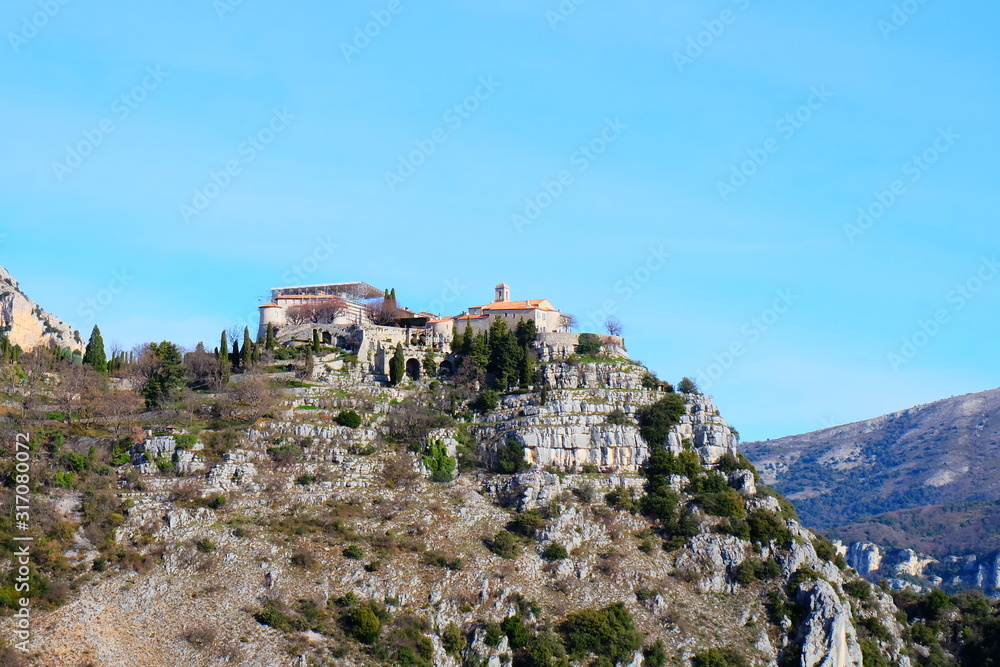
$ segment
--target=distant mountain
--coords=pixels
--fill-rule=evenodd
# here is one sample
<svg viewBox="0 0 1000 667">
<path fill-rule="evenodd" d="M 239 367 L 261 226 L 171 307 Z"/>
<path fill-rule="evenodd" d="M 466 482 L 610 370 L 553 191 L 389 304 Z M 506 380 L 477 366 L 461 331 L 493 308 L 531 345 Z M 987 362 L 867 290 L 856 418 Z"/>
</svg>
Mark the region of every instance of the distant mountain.
<svg viewBox="0 0 1000 667">
<path fill-rule="evenodd" d="M 13 345 L 19 345 L 25 352 L 53 340 L 61 347 L 66 347 L 76 350 L 84 349 L 84 342 L 79 333 L 63 321 L 42 309 L 22 292 L 18 283 L 5 268 L 0 267 L 0 329 Z"/>
<path fill-rule="evenodd" d="M 1000 388 L 926 404 L 873 419 L 796 436 L 743 444 L 741 448 L 767 481 L 794 502 L 805 524 L 847 541 L 870 540 L 892 548 L 911 548 L 936 556 L 959 553 L 986 553 L 1000 548 Z"/>
</svg>

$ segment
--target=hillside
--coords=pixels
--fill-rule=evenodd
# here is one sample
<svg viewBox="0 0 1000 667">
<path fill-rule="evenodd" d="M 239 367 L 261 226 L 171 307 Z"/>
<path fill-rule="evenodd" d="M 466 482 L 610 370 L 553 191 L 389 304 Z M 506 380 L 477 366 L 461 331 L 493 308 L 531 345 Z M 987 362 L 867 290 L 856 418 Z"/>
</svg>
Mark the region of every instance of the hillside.
<svg viewBox="0 0 1000 667">
<path fill-rule="evenodd" d="M 909 547 L 939 556 L 958 553 L 983 553 L 1000 549 L 1000 530 L 996 529 L 1000 483 L 1000 390 L 992 390 L 942 400 L 869 420 L 775 440 L 744 443 L 742 449 L 767 481 L 794 502 L 805 524 L 849 541 L 865 538 L 893 547 Z"/>
<path fill-rule="evenodd" d="M 42 309 L 22 292 L 18 282 L 2 267 L 0 267 L 0 330 L 5 334 L 11 345 L 19 346 L 25 352 L 52 341 L 60 347 L 76 350 L 83 350 L 84 342 L 79 333 L 60 319 Z"/>
<path fill-rule="evenodd" d="M 605 665 L 826 665 L 860 667 L 863 654 L 908 666 L 903 618 L 890 595 L 857 579 L 831 544 L 800 527 L 792 507 L 756 482 L 753 469 L 736 452 L 734 433 L 707 396 L 677 393 L 629 358 L 553 358 L 553 351 L 529 348 L 538 361 L 529 386 L 479 391 L 452 378 L 404 379 L 394 386 L 369 372 L 352 350 L 288 342 L 284 347 L 248 350 L 242 361 L 191 352 L 177 377 L 178 351 L 166 342 L 134 362 L 155 369 L 144 390 L 146 409 L 92 374 L 80 404 L 51 419 L 61 384 L 82 371 L 52 357 L 50 397 L 5 428 L 32 433 L 36 485 L 33 560 L 37 567 L 30 665 L 404 665 L 458 667 Z M 0 605 L 17 608 L 10 581 L 0 593 Z M 203 389 L 185 391 L 168 377 Z M 16 528 L 7 520 L 3 546 Z M 127 361 L 113 372 L 130 375 Z"/>
</svg>

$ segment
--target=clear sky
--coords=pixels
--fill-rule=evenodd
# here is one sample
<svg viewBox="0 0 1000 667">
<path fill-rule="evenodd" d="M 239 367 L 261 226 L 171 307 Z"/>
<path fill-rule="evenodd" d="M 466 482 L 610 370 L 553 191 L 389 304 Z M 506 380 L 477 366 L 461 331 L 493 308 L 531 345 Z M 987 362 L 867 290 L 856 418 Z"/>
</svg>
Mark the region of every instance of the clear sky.
<svg viewBox="0 0 1000 667">
<path fill-rule="evenodd" d="M 189 0 L 161 3 L 12 0 L 1 7 L 0 259 L 32 298 L 87 334 L 94 324 L 126 346 L 153 339 L 214 345 L 221 329 L 256 318 L 256 307 L 272 286 L 358 280 L 396 289 L 402 306 L 452 314 L 490 299 L 496 282 L 510 282 L 514 298 L 545 298 L 579 318 L 582 330 L 600 330 L 606 310 L 620 317 L 630 353 L 669 380 L 695 375 L 746 439 L 779 437 L 999 385 L 996 346 L 1000 291 L 996 240 L 1000 6 L 983 0 L 827 3 L 735 1 L 569 0 L 484 2 Z"/>
</svg>

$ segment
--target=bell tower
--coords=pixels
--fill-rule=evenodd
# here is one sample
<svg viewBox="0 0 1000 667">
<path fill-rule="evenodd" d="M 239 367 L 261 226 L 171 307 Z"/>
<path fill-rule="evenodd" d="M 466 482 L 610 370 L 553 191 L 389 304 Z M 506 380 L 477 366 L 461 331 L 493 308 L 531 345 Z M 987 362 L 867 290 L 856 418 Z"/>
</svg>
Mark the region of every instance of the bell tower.
<svg viewBox="0 0 1000 667">
<path fill-rule="evenodd" d="M 506 302 L 510 301 L 510 288 L 508 284 L 504 283 L 499 283 L 495 288 L 495 298 L 494 302 Z"/>
</svg>

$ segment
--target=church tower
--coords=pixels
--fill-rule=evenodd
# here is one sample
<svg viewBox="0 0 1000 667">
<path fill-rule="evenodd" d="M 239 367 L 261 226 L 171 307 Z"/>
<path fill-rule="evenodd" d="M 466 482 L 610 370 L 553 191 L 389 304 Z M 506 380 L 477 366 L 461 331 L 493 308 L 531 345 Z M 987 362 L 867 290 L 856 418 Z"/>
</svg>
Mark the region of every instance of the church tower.
<svg viewBox="0 0 1000 667">
<path fill-rule="evenodd" d="M 500 283 L 495 288 L 495 298 L 494 302 L 510 302 L 510 288 L 508 284 L 504 283 Z"/>
</svg>

